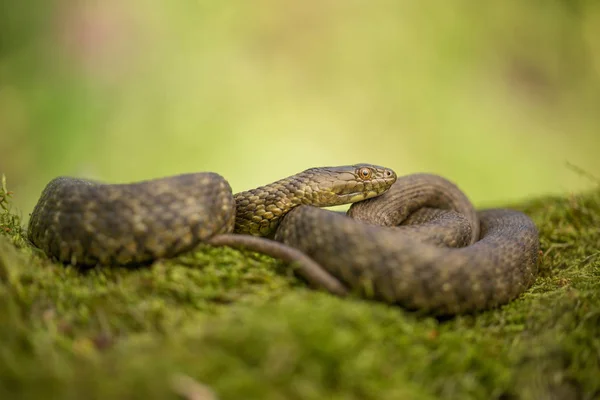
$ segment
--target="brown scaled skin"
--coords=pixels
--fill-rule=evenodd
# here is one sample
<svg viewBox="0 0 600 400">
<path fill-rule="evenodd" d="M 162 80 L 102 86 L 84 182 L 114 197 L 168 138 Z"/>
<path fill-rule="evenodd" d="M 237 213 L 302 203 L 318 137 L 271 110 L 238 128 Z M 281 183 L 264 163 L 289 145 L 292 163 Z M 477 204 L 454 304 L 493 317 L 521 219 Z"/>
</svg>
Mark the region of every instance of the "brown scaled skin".
<svg viewBox="0 0 600 400">
<path fill-rule="evenodd" d="M 353 205 L 348 213 L 370 224 L 362 223 L 352 218 L 310 207 L 299 207 L 288 214 L 278 230 L 275 239 L 295 248 L 314 260 L 345 287 L 366 297 L 438 315 L 449 315 L 485 310 L 504 304 L 516 298 L 534 282 L 538 267 L 539 240 L 537 228 L 531 219 L 521 212 L 504 209 L 494 209 L 475 212 L 473 206 L 455 185 L 438 176 L 426 174 L 416 174 L 398 178 L 392 188 L 382 196 Z M 424 207 L 442 207 L 430 214 L 430 234 L 440 236 L 435 240 L 417 240 L 411 231 L 412 226 L 390 227 L 375 226 L 372 220 L 381 217 L 386 220 L 385 209 L 393 215 L 393 224 L 403 223 L 416 203 Z M 455 217 L 456 211 L 460 211 L 467 235 L 457 249 L 439 245 L 454 242 L 460 233 L 442 227 Z M 427 219 L 428 208 L 421 208 L 414 229 L 422 231 Z M 473 245 L 471 235 L 478 235 Z"/>
<path fill-rule="evenodd" d="M 187 174 L 128 184 L 105 184 L 79 179 L 60 177 L 53 180 L 46 186 L 30 218 L 28 231 L 30 240 L 50 256 L 62 262 L 84 265 L 108 264 L 127 265 L 147 263 L 160 258 L 168 258 L 189 250 L 217 235 L 231 232 L 251 234 L 257 236 L 272 236 L 282 216 L 297 205 L 308 204 L 321 207 L 338 205 L 370 198 L 383 193 L 396 181 L 396 175 L 392 170 L 368 164 L 348 166 L 313 168 L 265 186 L 233 196 L 229 184 L 219 175 L 211 172 Z"/>
<path fill-rule="evenodd" d="M 372 198 L 382 194 L 397 180 L 396 174 L 392 170 L 368 164 L 358 164 L 350 166 L 312 168 L 300 173 L 264 186 L 234 195 L 236 210 L 235 233 L 272 237 L 281 219 L 291 210 L 300 205 L 309 205 L 317 207 L 326 207 L 352 203 Z"/>
<path fill-rule="evenodd" d="M 312 286 L 342 296 L 352 291 L 377 300 L 444 315 L 484 310 L 510 301 L 528 288 L 536 277 L 539 242 L 537 228 L 525 214 L 509 210 L 490 210 L 476 212 L 464 194 L 453 184 L 436 175 L 418 174 L 397 179 L 392 170 L 369 165 L 314 168 L 263 187 L 232 196 L 228 183 L 219 175 L 210 173 L 189 174 L 126 185 L 105 185 L 69 178 L 58 178 L 48 184 L 33 212 L 29 226 L 29 236 L 32 242 L 54 258 L 75 264 L 135 264 L 173 256 L 191 249 L 200 242 L 248 249 L 265 253 L 289 262 Z M 349 215 L 362 221 L 306 205 L 329 206 L 362 200 L 350 208 Z M 275 237 L 276 241 L 255 236 Z M 392 186 L 387 195 L 378 196 Z"/>
</svg>

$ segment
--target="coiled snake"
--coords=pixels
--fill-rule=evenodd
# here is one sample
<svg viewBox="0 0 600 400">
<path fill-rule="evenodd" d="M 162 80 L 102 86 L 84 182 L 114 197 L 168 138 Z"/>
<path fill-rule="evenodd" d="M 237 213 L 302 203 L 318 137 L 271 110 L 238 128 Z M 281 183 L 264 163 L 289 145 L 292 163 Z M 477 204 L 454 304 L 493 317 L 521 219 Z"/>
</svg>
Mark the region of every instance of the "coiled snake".
<svg viewBox="0 0 600 400">
<path fill-rule="evenodd" d="M 393 170 L 368 164 L 350 166 L 313 168 L 265 186 L 233 195 L 228 182 L 216 173 L 187 174 L 129 184 L 103 184 L 85 180 L 61 177 L 53 180 L 46 186 L 31 216 L 28 231 L 31 242 L 59 261 L 87 265 L 105 264 L 122 265 L 139 264 L 170 257 L 192 249 L 201 242 L 251 249 L 293 262 L 298 273 L 312 285 L 339 295 L 355 292 L 370 298 L 442 315 L 483 310 L 507 303 L 528 288 L 536 277 L 539 246 L 538 232 L 533 222 L 524 213 L 502 209 L 476 211 L 468 199 L 454 184 L 436 175 L 418 174 L 397 178 Z M 347 215 L 318 208 L 354 202 Z"/>
</svg>

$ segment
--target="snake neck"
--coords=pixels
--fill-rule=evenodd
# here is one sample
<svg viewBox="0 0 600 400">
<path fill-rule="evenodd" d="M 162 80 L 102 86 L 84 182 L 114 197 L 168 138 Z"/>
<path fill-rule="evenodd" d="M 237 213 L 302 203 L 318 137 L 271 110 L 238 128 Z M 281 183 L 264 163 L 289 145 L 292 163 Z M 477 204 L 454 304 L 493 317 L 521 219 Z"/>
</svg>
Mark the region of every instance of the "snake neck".
<svg viewBox="0 0 600 400">
<path fill-rule="evenodd" d="M 302 173 L 295 176 L 279 180 L 273 183 L 254 189 L 238 193 L 234 195 L 236 206 L 236 215 L 234 233 L 247 234 L 255 236 L 272 237 L 282 218 L 291 210 L 301 204 L 314 204 L 315 194 L 311 186 L 306 183 L 306 178 Z"/>
<path fill-rule="evenodd" d="M 268 185 L 234 195 L 236 206 L 235 233 L 246 234 L 257 236 L 273 237 L 276 229 L 284 216 L 295 207 L 304 204 L 319 207 L 325 207 L 351 203 L 363 200 L 377 196 L 389 189 L 397 178 L 395 173 L 389 169 L 369 164 L 358 164 L 346 166 L 311 168 L 292 176 L 277 181 Z"/>
</svg>

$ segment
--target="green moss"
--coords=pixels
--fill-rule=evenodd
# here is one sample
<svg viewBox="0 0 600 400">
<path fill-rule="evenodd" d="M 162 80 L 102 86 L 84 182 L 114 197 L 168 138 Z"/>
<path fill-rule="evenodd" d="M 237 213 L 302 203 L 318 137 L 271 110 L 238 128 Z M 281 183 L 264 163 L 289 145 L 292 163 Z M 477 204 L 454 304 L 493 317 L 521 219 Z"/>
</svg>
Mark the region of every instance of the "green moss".
<svg viewBox="0 0 600 400">
<path fill-rule="evenodd" d="M 202 387 L 175 384 L 182 374 L 210 387 L 223 399 L 286 399 L 499 398 L 503 399 L 592 398 L 600 395 L 600 191 L 563 198 L 544 198 L 517 207 L 531 215 L 540 229 L 542 249 L 541 272 L 534 286 L 517 300 L 499 309 L 441 321 L 382 304 L 355 299 L 342 299 L 308 289 L 278 262 L 260 255 L 207 246 L 179 258 L 139 269 L 101 268 L 82 270 L 52 263 L 26 245 L 19 218 L 10 211 L 5 187 L 0 196 L 3 207 L 0 219 L 0 398 L 82 397 L 94 394 L 99 398 L 177 398 L 178 391 L 201 391 Z"/>
</svg>

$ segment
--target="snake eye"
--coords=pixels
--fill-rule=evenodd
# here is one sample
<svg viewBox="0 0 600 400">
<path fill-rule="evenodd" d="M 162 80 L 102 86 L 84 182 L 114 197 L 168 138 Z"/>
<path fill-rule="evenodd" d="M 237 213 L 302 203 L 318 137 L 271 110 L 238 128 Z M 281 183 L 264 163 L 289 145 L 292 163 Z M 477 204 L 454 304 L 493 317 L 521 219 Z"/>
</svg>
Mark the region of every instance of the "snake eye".
<svg viewBox="0 0 600 400">
<path fill-rule="evenodd" d="M 372 174 L 372 172 L 370 168 L 366 168 L 366 167 L 364 168 L 360 168 L 358 172 L 360 177 L 361 178 L 365 180 L 370 178 Z"/>
</svg>

